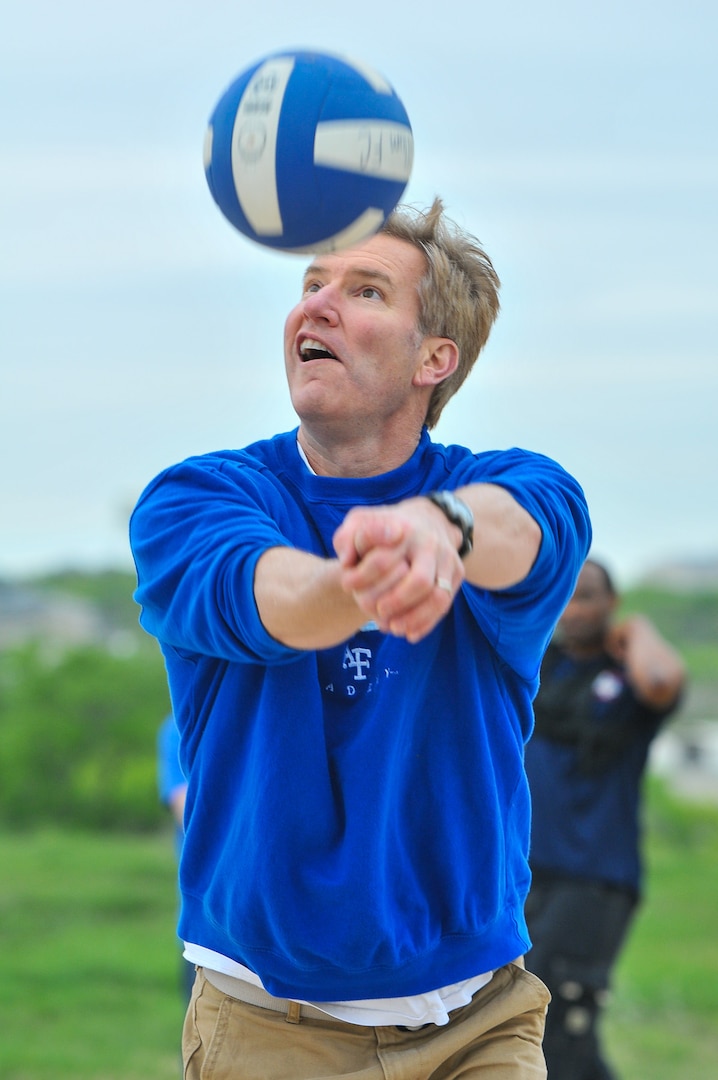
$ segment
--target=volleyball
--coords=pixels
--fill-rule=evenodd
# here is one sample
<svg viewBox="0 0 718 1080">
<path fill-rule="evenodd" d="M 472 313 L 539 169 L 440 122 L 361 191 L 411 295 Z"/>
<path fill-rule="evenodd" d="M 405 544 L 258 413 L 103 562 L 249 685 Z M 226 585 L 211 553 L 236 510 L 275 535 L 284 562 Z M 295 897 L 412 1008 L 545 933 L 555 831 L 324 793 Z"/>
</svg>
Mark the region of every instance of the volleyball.
<svg viewBox="0 0 718 1080">
<path fill-rule="evenodd" d="M 298 253 L 329 251 L 350 247 L 375 233 L 400 200 L 410 177 L 413 160 L 413 138 L 410 122 L 402 102 L 385 78 L 365 65 L 349 59 L 318 52 L 292 50 L 269 55 L 250 66 L 227 87 L 211 114 L 204 143 L 204 168 L 211 194 L 226 219 L 246 237 L 269 248 Z"/>
</svg>

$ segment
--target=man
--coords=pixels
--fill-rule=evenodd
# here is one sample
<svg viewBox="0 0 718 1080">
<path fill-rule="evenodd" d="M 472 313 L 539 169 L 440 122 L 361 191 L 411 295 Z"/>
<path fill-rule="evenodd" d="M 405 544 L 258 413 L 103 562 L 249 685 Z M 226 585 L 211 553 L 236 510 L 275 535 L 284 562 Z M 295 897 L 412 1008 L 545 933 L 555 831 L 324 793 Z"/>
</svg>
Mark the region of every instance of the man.
<svg viewBox="0 0 718 1080">
<path fill-rule="evenodd" d="M 183 1036 L 186 1076 L 194 1080 L 215 1062 L 222 1076 L 253 1079 L 363 1076 L 363 1080 L 466 1076 L 480 1066 L 488 1077 L 544 1077 L 541 1037 L 547 991 L 516 962 L 529 945 L 522 911 L 527 887 L 528 791 L 522 762 L 542 654 L 588 550 L 590 527 L 581 489 L 554 461 L 518 450 L 481 454 L 432 444 L 427 431 L 474 364 L 498 311 L 498 278 L 478 242 L 449 225 L 438 199 L 426 214 L 396 211 L 379 234 L 354 249 L 319 256 L 305 274 L 302 297 L 285 322 L 285 365 L 299 429 L 247 447 L 188 460 L 158 477 L 140 498 L 131 526 L 143 626 L 162 643 L 189 785 L 182 864 L 180 933 L 198 973 Z"/>
<path fill-rule="evenodd" d="M 603 1059 L 596 1026 L 609 985 L 612 970 L 640 891 L 639 813 L 640 787 L 649 747 L 662 721 L 676 708 L 685 678 L 681 659 L 645 617 L 635 615 L 614 623 L 617 595 L 610 574 L 601 563 L 588 559 L 542 666 L 541 687 L 535 703 L 536 730 L 527 748 L 526 762 L 533 801 L 531 864 L 534 879 L 526 911 L 533 946 L 526 963 L 548 986 L 552 994 L 544 1043 L 549 1080 L 609 1080 L 615 1075 Z"/>
</svg>

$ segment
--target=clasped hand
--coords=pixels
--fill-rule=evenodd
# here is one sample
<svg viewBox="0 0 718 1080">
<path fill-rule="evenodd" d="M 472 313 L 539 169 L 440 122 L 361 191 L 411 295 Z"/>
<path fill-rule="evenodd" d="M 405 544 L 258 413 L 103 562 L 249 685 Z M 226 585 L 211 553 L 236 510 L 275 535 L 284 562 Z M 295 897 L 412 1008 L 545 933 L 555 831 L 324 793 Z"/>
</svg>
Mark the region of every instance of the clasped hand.
<svg viewBox="0 0 718 1080">
<path fill-rule="evenodd" d="M 341 568 L 341 586 L 354 600 L 361 611 L 376 622 L 380 629 L 414 643 L 426 636 L 447 613 L 464 578 L 464 568 L 457 552 L 459 530 L 448 522 L 440 510 L 424 498 L 416 497 L 391 506 L 356 508 L 350 511 L 333 537 L 334 546 Z"/>
</svg>

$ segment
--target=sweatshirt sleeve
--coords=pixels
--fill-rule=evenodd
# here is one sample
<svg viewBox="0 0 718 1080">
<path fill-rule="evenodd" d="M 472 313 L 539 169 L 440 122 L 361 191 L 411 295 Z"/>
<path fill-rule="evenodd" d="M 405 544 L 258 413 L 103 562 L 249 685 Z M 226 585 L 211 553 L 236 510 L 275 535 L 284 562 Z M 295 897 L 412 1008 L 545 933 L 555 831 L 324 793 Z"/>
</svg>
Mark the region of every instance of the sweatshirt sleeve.
<svg viewBox="0 0 718 1080">
<path fill-rule="evenodd" d="M 201 654 L 239 662 L 284 663 L 302 655 L 274 640 L 263 627 L 255 602 L 253 584 L 256 564 L 263 552 L 274 546 L 291 546 L 277 523 L 287 513 L 271 480 L 260 471 L 236 461 L 230 465 L 221 459 L 191 459 L 162 473 L 143 492 L 130 520 L 130 541 L 137 572 L 138 583 L 135 598 L 141 608 L 140 624 L 165 646 L 186 654 Z"/>
<path fill-rule="evenodd" d="M 578 482 L 556 462 L 542 455 L 513 449 L 497 456 L 480 479 L 504 487 L 531 515 L 540 526 L 542 537 L 537 557 L 527 577 L 509 589 L 495 592 L 467 587 L 467 598 L 482 629 L 500 657 L 522 677 L 537 683 L 540 663 L 559 617 L 573 593 L 578 575 L 589 550 L 592 537 L 591 523 L 584 494 Z"/>
</svg>

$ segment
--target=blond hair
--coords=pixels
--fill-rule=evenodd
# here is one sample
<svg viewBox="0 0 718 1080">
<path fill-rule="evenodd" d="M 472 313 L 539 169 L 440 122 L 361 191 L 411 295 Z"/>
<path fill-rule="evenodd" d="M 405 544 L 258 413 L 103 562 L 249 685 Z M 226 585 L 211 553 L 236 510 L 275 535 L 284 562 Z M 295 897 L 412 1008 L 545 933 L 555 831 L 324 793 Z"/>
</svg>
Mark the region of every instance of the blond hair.
<svg viewBox="0 0 718 1080">
<path fill-rule="evenodd" d="M 466 379 L 488 338 L 500 307 L 498 294 L 500 281 L 491 261 L 476 238 L 462 230 L 445 216 L 442 200 L 437 197 L 430 208 L 423 212 L 407 206 L 398 206 L 382 226 L 381 233 L 404 240 L 419 248 L 425 256 L 427 269 L 418 286 L 420 306 L 419 329 L 423 336 L 447 337 L 456 343 L 459 353 L 457 369 L 434 389 L 425 421 L 429 429 L 435 426 L 445 405 Z"/>
</svg>

